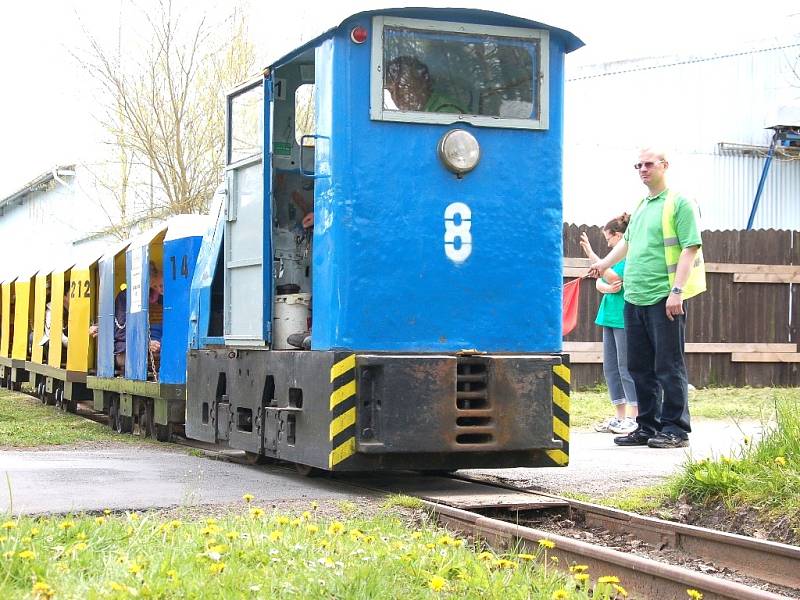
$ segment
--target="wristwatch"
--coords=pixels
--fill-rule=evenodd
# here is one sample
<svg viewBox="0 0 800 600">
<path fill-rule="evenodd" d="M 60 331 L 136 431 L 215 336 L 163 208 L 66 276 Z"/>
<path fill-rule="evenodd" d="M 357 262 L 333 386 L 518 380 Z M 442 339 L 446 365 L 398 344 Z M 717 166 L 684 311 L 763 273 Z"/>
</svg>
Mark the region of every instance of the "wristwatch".
<svg viewBox="0 0 800 600">
<path fill-rule="evenodd" d="M 670 293 L 678 295 L 680 295 L 683 293 L 683 289 L 679 287 L 676 286 L 671 289 Z"/>
</svg>

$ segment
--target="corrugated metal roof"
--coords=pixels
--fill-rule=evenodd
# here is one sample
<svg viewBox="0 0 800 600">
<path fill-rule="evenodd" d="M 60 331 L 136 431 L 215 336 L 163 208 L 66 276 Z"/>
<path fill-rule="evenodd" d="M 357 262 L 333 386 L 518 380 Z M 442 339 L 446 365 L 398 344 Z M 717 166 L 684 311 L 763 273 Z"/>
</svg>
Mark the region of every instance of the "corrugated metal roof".
<svg viewBox="0 0 800 600">
<path fill-rule="evenodd" d="M 64 166 L 57 166 L 50 170 L 38 176 L 27 183 L 17 191 L 10 195 L 0 200 L 0 210 L 17 202 L 21 204 L 25 197 L 32 192 L 44 190 L 49 183 L 57 178 L 64 177 L 70 177 L 75 175 L 75 164 Z M 1 217 L 3 212 L 0 212 Z"/>
</svg>

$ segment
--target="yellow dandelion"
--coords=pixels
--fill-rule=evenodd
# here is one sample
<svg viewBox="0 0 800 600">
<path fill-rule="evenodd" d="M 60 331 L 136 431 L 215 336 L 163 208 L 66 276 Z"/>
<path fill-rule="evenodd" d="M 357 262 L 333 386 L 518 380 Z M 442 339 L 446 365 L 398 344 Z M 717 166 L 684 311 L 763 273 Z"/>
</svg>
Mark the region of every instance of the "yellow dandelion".
<svg viewBox="0 0 800 600">
<path fill-rule="evenodd" d="M 445 535 L 438 538 L 437 542 L 439 545 L 448 546 L 453 540 L 454 539 L 449 536 Z"/>
<path fill-rule="evenodd" d="M 106 518 L 102 516 L 99 516 L 94 519 L 96 524 L 98 525 L 102 525 L 106 522 Z"/>
<path fill-rule="evenodd" d="M 329 535 L 336 535 L 343 532 L 345 529 L 344 525 L 341 522 L 335 521 L 328 527 L 327 531 Z"/>
<path fill-rule="evenodd" d="M 299 527 L 301 524 L 303 519 L 297 518 L 291 520 L 290 525 L 293 527 Z"/>
<path fill-rule="evenodd" d="M 216 525 L 218 524 L 218 520 L 215 518 L 211 517 L 205 519 L 205 523 L 208 525 Z"/>
<path fill-rule="evenodd" d="M 619 578 L 615 576 L 602 576 L 598 578 L 597 582 L 602 584 L 609 583 L 619 583 Z"/>
<path fill-rule="evenodd" d="M 33 597 L 38 600 L 48 600 L 53 597 L 55 593 L 51 586 L 46 583 L 41 581 L 37 581 L 33 586 L 31 592 Z"/>
<path fill-rule="evenodd" d="M 563 589 L 559 589 L 554 592 L 553 591 L 552 600 L 567 600 L 568 596 L 568 592 L 567 591 Z"/>
<path fill-rule="evenodd" d="M 17 553 L 17 557 L 26 560 L 30 560 L 34 558 L 35 558 L 35 554 L 30 550 L 24 550 L 22 551 Z"/>
<path fill-rule="evenodd" d="M 76 536 L 77 539 L 80 540 L 84 541 L 87 540 L 87 535 L 83 532 L 79 532 Z"/>
<path fill-rule="evenodd" d="M 557 565 L 559 562 L 559 557 L 557 556 L 550 556 L 549 558 L 553 563 Z"/>
<path fill-rule="evenodd" d="M 219 554 L 223 554 L 227 552 L 229 549 L 228 545 L 222 544 L 215 544 L 209 547 L 209 551 L 214 552 Z"/>
<path fill-rule="evenodd" d="M 555 543 L 550 540 L 546 539 L 539 539 L 538 542 L 539 546 L 544 548 L 551 549 L 555 547 Z"/>
<path fill-rule="evenodd" d="M 588 571 L 589 567 L 586 565 L 574 565 L 569 567 L 569 569 L 571 573 L 583 573 L 587 571 Z"/>
<path fill-rule="evenodd" d="M 128 572 L 134 575 L 137 575 L 138 573 L 142 572 L 144 566 L 138 563 L 132 563 L 128 568 Z"/>
<path fill-rule="evenodd" d="M 242 499 L 243 499 L 245 503 L 251 503 L 255 496 L 249 493 L 247 493 L 243 495 Z"/>
<path fill-rule="evenodd" d="M 80 552 L 85 550 L 88 548 L 88 544 L 85 542 L 78 542 L 73 546 L 73 550 L 77 552 Z"/>
<path fill-rule="evenodd" d="M 424 535 L 421 533 L 422 532 L 416 531 L 411 534 L 411 538 L 414 539 L 419 539 Z"/>
<path fill-rule="evenodd" d="M 250 513 L 251 517 L 255 518 L 259 518 L 263 516 L 264 512 L 263 508 L 255 507 L 250 509 Z"/>
<path fill-rule="evenodd" d="M 235 531 L 230 531 L 225 534 L 225 537 L 229 540 L 233 540 L 239 538 L 240 536 L 239 532 Z"/>
<path fill-rule="evenodd" d="M 364 535 L 361 531 L 357 529 L 353 529 L 348 532 L 349 536 L 355 540 L 357 540 L 363 537 L 364 537 Z M 399 548 L 403 546 L 402 542 L 396 542 L 396 544 L 400 543 L 400 546 L 395 546 Z"/>
<path fill-rule="evenodd" d="M 430 550 L 435 549 L 436 545 L 433 543 L 427 543 L 425 546 L 426 548 Z"/>
<path fill-rule="evenodd" d="M 2 543 L 8 540 L 8 537 L 6 536 L 0 536 L 0 543 Z"/>
<path fill-rule="evenodd" d="M 521 553 L 523 554 L 518 554 L 517 557 L 518 558 L 525 561 L 534 561 L 536 558 L 536 556 L 529 554 Z"/>
<path fill-rule="evenodd" d="M 219 562 L 211 564 L 208 568 L 208 569 L 210 573 L 215 575 L 221 573 L 225 568 L 225 563 Z"/>
<path fill-rule="evenodd" d="M 584 583 L 588 580 L 589 576 L 587 573 L 578 573 L 574 575 L 574 579 L 580 583 Z"/>
<path fill-rule="evenodd" d="M 438 575 L 433 575 L 429 582 L 429 586 L 434 592 L 438 592 L 442 590 L 446 585 L 446 580 L 442 577 Z"/>
<path fill-rule="evenodd" d="M 306 530 L 310 533 L 314 534 L 318 532 L 319 531 L 319 527 L 317 525 L 313 524 L 309 524 L 308 526 L 307 524 Z"/>
<path fill-rule="evenodd" d="M 320 547 L 324 549 L 329 547 L 330 545 L 330 541 L 326 539 L 322 539 L 320 543 Z"/>
<path fill-rule="evenodd" d="M 702 600 L 703 596 L 703 594 L 697 590 L 693 589 L 687 589 L 687 595 L 693 600 Z"/>
<path fill-rule="evenodd" d="M 269 539 L 271 542 L 275 542 L 281 539 L 283 532 L 278 530 L 274 530 L 276 531 L 271 531 L 269 535 Z"/>
<path fill-rule="evenodd" d="M 68 573 L 69 569 L 68 564 L 62 561 L 58 561 L 56 564 L 56 568 L 59 572 L 64 573 Z"/>
<path fill-rule="evenodd" d="M 783 456 L 778 456 L 774 458 L 774 463 L 780 466 L 785 466 L 787 461 L 785 457 Z"/>
<path fill-rule="evenodd" d="M 498 559 L 493 565 L 497 567 L 503 569 L 508 569 L 512 570 L 518 568 L 518 564 L 516 562 L 505 559 Z"/>
<path fill-rule="evenodd" d="M 70 529 L 74 527 L 75 523 L 72 521 L 64 521 L 60 523 L 59 523 L 58 527 L 63 530 L 65 531 Z"/>
<path fill-rule="evenodd" d="M 628 598 L 628 593 L 626 589 L 623 587 L 617 584 L 612 584 L 613 589 L 616 593 L 624 598 Z"/>
<path fill-rule="evenodd" d="M 178 574 L 176 570 L 174 569 L 169 569 L 166 574 L 168 578 L 172 580 L 176 580 L 178 578 Z"/>
<path fill-rule="evenodd" d="M 111 510 L 106 508 L 106 509 L 103 510 L 104 515 L 108 516 L 109 515 L 110 515 L 112 511 Z"/>
<path fill-rule="evenodd" d="M 8 530 L 16 528 L 17 526 L 16 522 L 12 521 L 4 521 L 0 527 L 5 530 Z"/>
<path fill-rule="evenodd" d="M 479 553 L 477 557 L 479 560 L 484 561 L 494 560 L 495 557 L 493 553 L 486 551 Z"/>
<path fill-rule="evenodd" d="M 368 544 L 372 543 L 375 539 L 375 537 L 371 535 L 365 535 L 362 539 L 363 544 Z"/>
<path fill-rule="evenodd" d="M 311 513 L 308 511 L 303 511 L 302 515 L 301 513 L 301 518 L 304 520 L 310 520 L 311 516 Z"/>
<path fill-rule="evenodd" d="M 179 520 L 172 520 L 169 522 L 169 526 L 173 529 L 177 529 L 182 526 L 182 522 Z"/>
<path fill-rule="evenodd" d="M 40 533 L 40 532 L 39 528 L 33 527 L 29 530 L 30 537 L 34 537 Z"/>
<path fill-rule="evenodd" d="M 310 506 L 312 510 L 317 510 L 319 505 L 318 504 L 316 501 L 313 501 Z"/>
<path fill-rule="evenodd" d="M 138 521 L 140 518 L 138 514 L 136 513 L 130 513 L 128 516 L 131 521 Z"/>
<path fill-rule="evenodd" d="M 113 581 L 109 582 L 109 588 L 113 591 L 117 592 L 126 591 L 127 589 L 124 585 L 120 584 L 117 582 Z"/>
<path fill-rule="evenodd" d="M 290 520 L 287 516 L 283 515 L 279 516 L 278 516 L 276 520 L 279 525 L 283 526 L 289 524 Z"/>
</svg>

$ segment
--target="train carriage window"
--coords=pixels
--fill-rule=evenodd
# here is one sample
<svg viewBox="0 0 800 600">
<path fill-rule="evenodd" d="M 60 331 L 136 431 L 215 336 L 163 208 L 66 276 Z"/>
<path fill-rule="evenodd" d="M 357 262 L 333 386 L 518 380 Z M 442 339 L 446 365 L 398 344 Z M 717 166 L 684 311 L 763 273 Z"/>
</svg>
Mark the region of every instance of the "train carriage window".
<svg viewBox="0 0 800 600">
<path fill-rule="evenodd" d="M 303 140 L 303 136 L 309 136 L 316 133 L 315 94 L 315 88 L 314 84 L 307 83 L 299 85 L 295 93 L 295 134 L 297 145 L 314 146 L 314 138 L 307 137 Z"/>
<path fill-rule="evenodd" d="M 263 87 L 260 83 L 229 99 L 229 132 L 228 163 L 232 164 L 260 154 L 262 150 L 263 136 Z"/>
<path fill-rule="evenodd" d="M 375 17 L 373 35 L 381 35 L 382 44 L 373 44 L 371 92 L 372 96 L 371 115 L 373 119 L 433 123 L 449 123 L 464 121 L 481 126 L 529 128 L 547 128 L 547 62 L 548 32 L 538 30 L 482 26 L 384 17 Z"/>
</svg>

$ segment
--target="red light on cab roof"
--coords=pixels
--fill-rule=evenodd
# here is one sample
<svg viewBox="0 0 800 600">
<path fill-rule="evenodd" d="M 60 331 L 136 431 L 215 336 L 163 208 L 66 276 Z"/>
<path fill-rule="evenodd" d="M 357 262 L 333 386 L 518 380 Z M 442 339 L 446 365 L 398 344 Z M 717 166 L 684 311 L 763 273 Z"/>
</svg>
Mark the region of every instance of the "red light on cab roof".
<svg viewBox="0 0 800 600">
<path fill-rule="evenodd" d="M 368 38 L 368 32 L 366 28 L 362 26 L 355 26 L 351 31 L 350 35 L 351 41 L 357 44 L 361 44 L 365 42 Z"/>
</svg>

